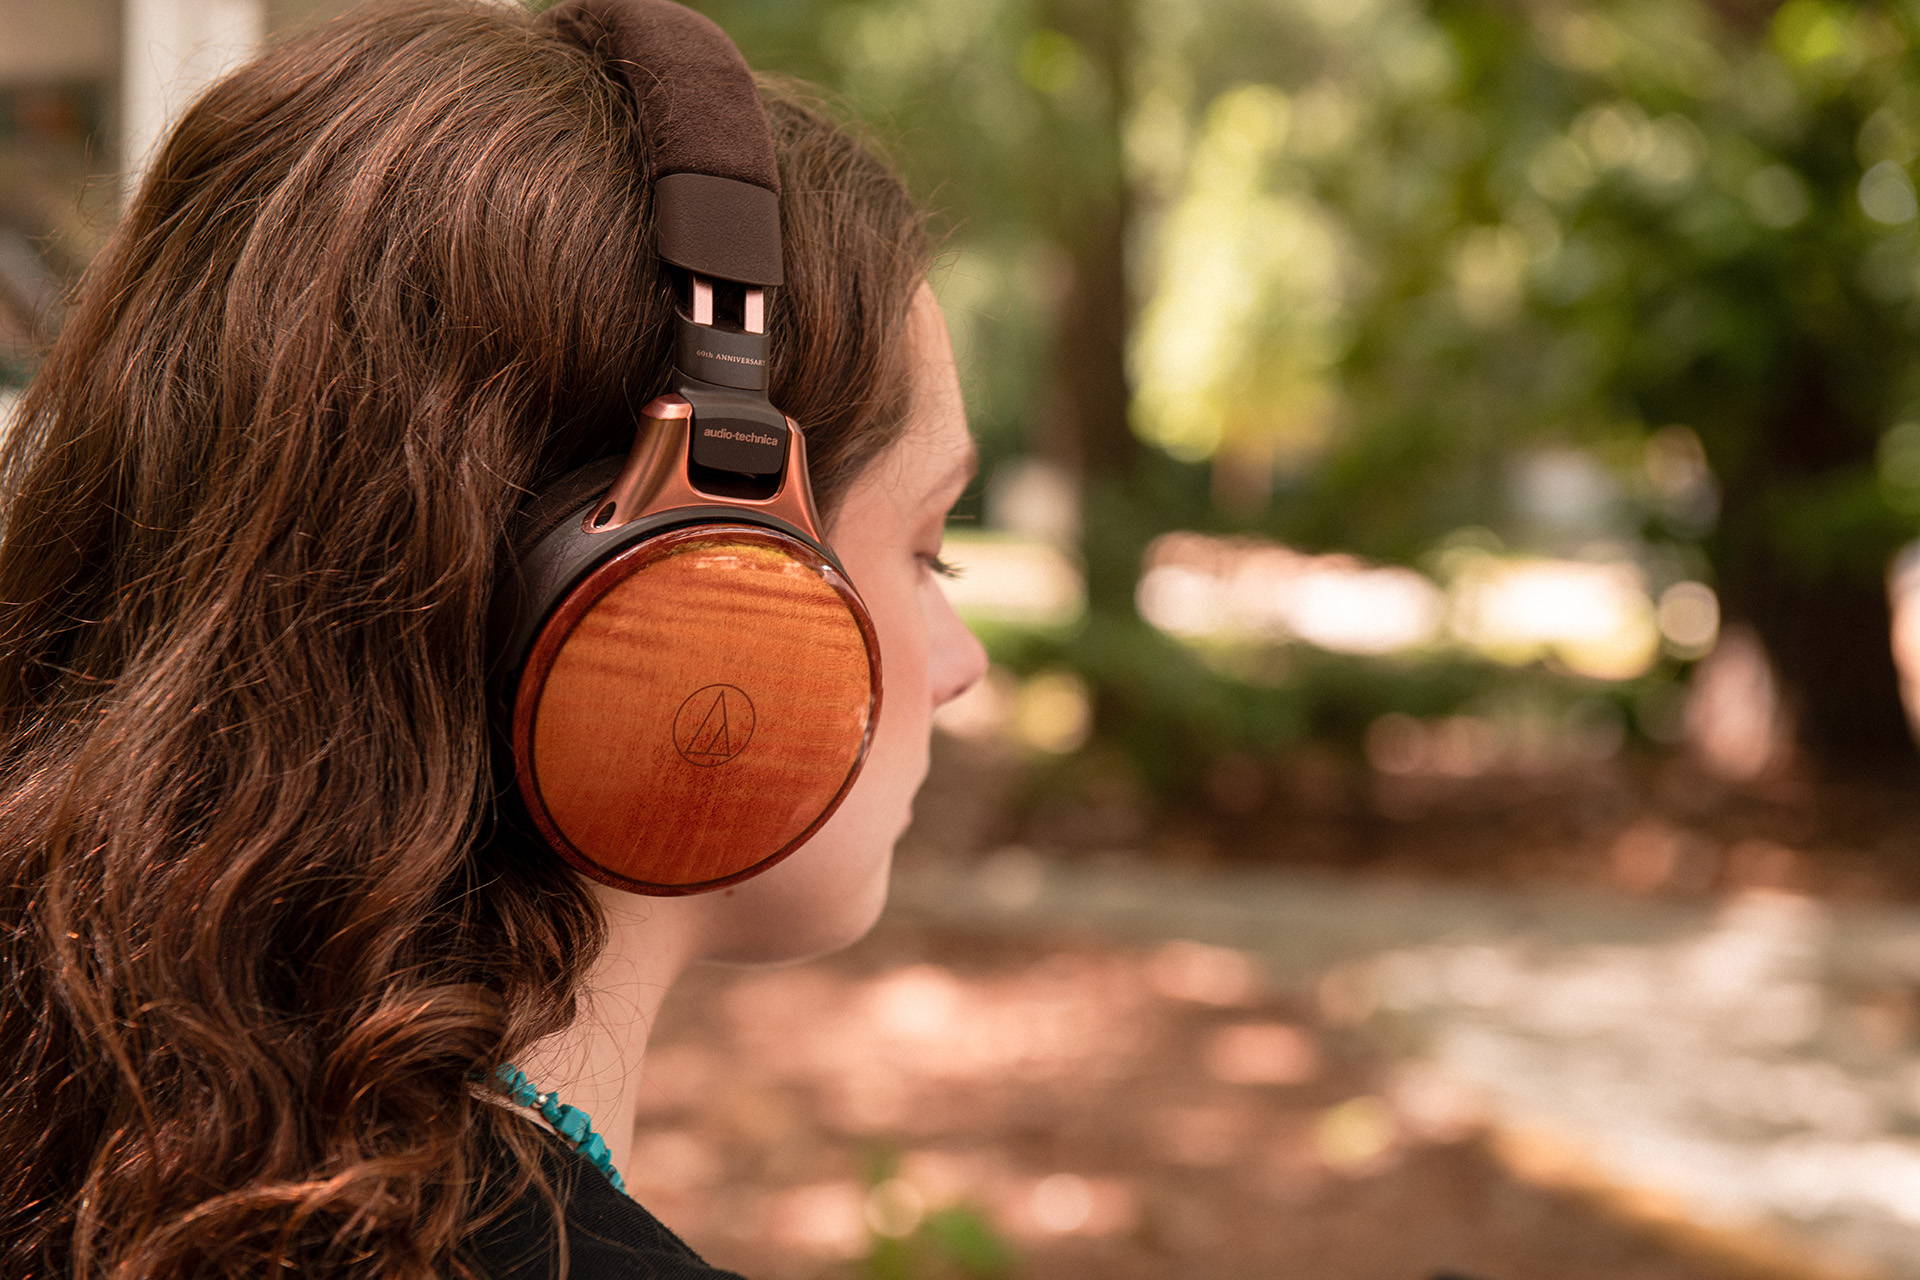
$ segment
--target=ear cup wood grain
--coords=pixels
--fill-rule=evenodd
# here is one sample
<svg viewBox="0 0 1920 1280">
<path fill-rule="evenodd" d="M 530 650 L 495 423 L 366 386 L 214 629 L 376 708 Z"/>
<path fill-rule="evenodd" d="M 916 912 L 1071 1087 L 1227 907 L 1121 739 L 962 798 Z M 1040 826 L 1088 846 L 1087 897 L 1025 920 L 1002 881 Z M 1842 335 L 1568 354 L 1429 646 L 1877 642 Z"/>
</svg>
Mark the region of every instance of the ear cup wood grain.
<svg viewBox="0 0 1920 1280">
<path fill-rule="evenodd" d="M 641 411 L 625 459 L 604 457 L 542 486 L 514 519 L 488 617 L 487 697 L 494 792 L 505 825 L 600 882 L 643 894 L 688 894 L 721 887 L 778 863 L 825 823 L 849 791 L 872 743 L 882 683 L 875 625 L 825 536 L 808 475 L 805 432 L 768 398 L 774 360 L 768 294 L 785 280 L 776 151 L 751 71 L 719 27 L 670 0 L 560 0 L 548 18 L 632 92 L 636 122 L 652 153 L 653 248 L 674 289 L 670 379 Z"/>
<path fill-rule="evenodd" d="M 787 855 L 829 817 L 855 778 L 871 738 L 880 690 L 879 651 L 871 621 L 846 577 L 813 547 L 776 529 L 725 523 L 688 526 L 657 534 L 605 561 L 574 587 L 541 630 L 519 678 L 513 726 L 520 796 L 543 835 L 574 867 L 603 882 L 646 894 L 710 890 L 763 869 Z"/>
</svg>

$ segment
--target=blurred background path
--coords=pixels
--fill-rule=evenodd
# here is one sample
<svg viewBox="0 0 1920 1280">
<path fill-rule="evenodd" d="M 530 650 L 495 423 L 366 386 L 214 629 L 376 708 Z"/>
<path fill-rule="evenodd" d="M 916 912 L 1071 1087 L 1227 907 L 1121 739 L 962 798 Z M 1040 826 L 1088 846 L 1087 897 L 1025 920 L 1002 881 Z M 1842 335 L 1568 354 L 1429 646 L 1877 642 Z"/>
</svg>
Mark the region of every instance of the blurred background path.
<svg viewBox="0 0 1920 1280">
<path fill-rule="evenodd" d="M 1856 1277 L 1920 1276 L 1920 1057 L 1913 1044 L 1920 976 L 1920 911 L 1901 905 L 1835 902 L 1760 884 L 1691 901 L 1555 880 L 1411 879 L 1320 870 L 1173 864 L 1139 849 L 963 848 L 1000 786 L 991 763 L 951 740 L 897 863 L 893 904 L 875 934 L 847 954 L 774 974 L 699 973 L 662 1015 L 643 1149 L 666 1162 L 640 1174 L 644 1190 L 721 1257 L 759 1276 L 906 1275 L 1423 1277 Z"/>
<path fill-rule="evenodd" d="M 999 851 L 977 866 L 929 866 L 902 873 L 901 907 L 926 919 L 1017 936 L 1069 925 L 1150 949 L 1172 967 L 1188 966 L 1195 991 L 1250 959 L 1271 984 L 1316 995 L 1322 1016 L 1387 1046 L 1406 1105 L 1479 1120 L 1614 1189 L 1670 1199 L 1698 1221 L 1741 1233 L 1760 1225 L 1783 1237 L 1802 1237 L 1828 1256 L 1876 1260 L 1894 1277 L 1920 1277 L 1920 1058 L 1905 1044 L 1920 983 L 1920 912 L 1829 905 L 1758 889 L 1717 905 L 1679 905 L 1597 897 L 1588 890 L 1413 886 L 1278 870 L 1196 878 L 1134 858 L 1063 870 L 1024 851 Z M 1244 1044 L 1284 1063 L 1286 1036 L 1248 1034 Z"/>
</svg>

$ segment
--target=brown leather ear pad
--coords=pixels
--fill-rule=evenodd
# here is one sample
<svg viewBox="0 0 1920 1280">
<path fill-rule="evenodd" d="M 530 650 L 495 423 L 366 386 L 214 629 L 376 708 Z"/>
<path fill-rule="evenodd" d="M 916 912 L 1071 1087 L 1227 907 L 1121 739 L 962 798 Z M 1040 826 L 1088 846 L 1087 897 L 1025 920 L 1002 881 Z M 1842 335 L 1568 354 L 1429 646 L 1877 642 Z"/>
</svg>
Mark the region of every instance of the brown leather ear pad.
<svg viewBox="0 0 1920 1280">
<path fill-rule="evenodd" d="M 603 563 L 575 586 L 532 643 L 512 713 L 519 793 L 539 830 L 568 861 L 590 876 L 632 891 L 673 894 L 713 888 L 777 862 L 819 827 L 843 799 L 865 757 L 879 707 L 879 647 L 870 620 L 844 576 L 809 544 L 770 528 L 726 524 L 679 527 L 649 537 Z"/>
<path fill-rule="evenodd" d="M 508 523 L 505 535 L 507 550 L 489 609 L 487 640 L 490 699 L 511 698 L 510 682 L 524 653 L 529 633 L 566 583 L 551 581 L 537 570 L 537 547 L 556 539 L 550 537 L 565 517 L 580 510 L 610 487 L 624 460 L 617 455 L 603 458 L 565 474 L 531 499 Z"/>
<path fill-rule="evenodd" d="M 626 460 L 609 456 L 563 475 L 535 497 L 507 527 L 508 554 L 489 611 L 489 682 L 496 696 L 512 697 L 512 690 L 502 686 L 516 679 L 537 631 L 572 586 L 600 563 L 631 545 L 676 524 L 736 519 L 746 514 L 724 503 L 660 513 L 608 531 L 590 532 L 572 517 L 583 516 L 589 504 L 611 486 Z M 845 572 L 830 547 L 812 540 L 807 533 L 784 520 L 760 511 L 747 517 L 748 522 L 780 531 L 810 546 L 845 579 Z"/>
<path fill-rule="evenodd" d="M 590 500 L 610 487 L 625 461 L 623 455 L 611 455 L 567 473 L 532 500 L 515 518 L 509 531 L 509 542 L 517 556 L 522 556 L 564 516 L 584 507 Z"/>
</svg>

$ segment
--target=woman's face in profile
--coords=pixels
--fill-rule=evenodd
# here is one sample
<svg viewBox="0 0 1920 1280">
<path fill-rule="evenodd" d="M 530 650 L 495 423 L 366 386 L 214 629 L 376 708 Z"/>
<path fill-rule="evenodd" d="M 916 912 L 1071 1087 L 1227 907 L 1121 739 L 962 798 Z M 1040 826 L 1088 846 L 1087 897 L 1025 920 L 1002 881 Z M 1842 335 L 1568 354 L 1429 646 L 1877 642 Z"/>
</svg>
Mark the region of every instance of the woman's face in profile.
<svg viewBox="0 0 1920 1280">
<path fill-rule="evenodd" d="M 769 870 L 736 886 L 691 900 L 701 905 L 699 957 L 722 962 L 765 963 L 800 960 L 848 945 L 868 931 L 884 906 L 893 847 L 910 819 L 912 801 L 926 775 L 932 712 L 977 682 L 987 666 L 983 647 L 952 610 L 935 571 L 946 514 L 973 477 L 976 463 L 946 324 L 931 289 L 923 283 L 911 307 L 908 332 L 915 383 L 911 421 L 904 435 L 862 471 L 845 495 L 825 533 L 872 614 L 880 644 L 883 687 L 881 712 L 863 769 L 837 810 L 805 844 Z"/>
</svg>

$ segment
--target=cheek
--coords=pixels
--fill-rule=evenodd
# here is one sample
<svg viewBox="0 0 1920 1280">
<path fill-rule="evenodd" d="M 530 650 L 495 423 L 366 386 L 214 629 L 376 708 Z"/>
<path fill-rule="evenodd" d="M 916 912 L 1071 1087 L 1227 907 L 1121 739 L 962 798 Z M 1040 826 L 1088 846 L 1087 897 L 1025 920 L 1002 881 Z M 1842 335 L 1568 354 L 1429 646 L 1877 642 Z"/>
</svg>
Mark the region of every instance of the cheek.
<svg viewBox="0 0 1920 1280">
<path fill-rule="evenodd" d="M 880 644 L 883 686 L 882 733 L 894 729 L 906 733 L 925 726 L 931 711 L 928 684 L 929 649 L 926 617 L 918 584 L 906 582 L 868 602 Z"/>
<path fill-rule="evenodd" d="M 930 722 L 925 625 L 915 586 L 907 576 L 845 548 L 841 553 L 872 619 L 880 647 L 883 688 L 881 712 L 862 770 L 842 804 L 808 842 L 778 865 L 725 893 L 692 899 L 703 914 L 699 954 L 708 959 L 741 964 L 786 963 L 836 950 L 863 936 L 884 907 L 891 851 L 911 816 L 911 803 L 924 774 Z"/>
</svg>

